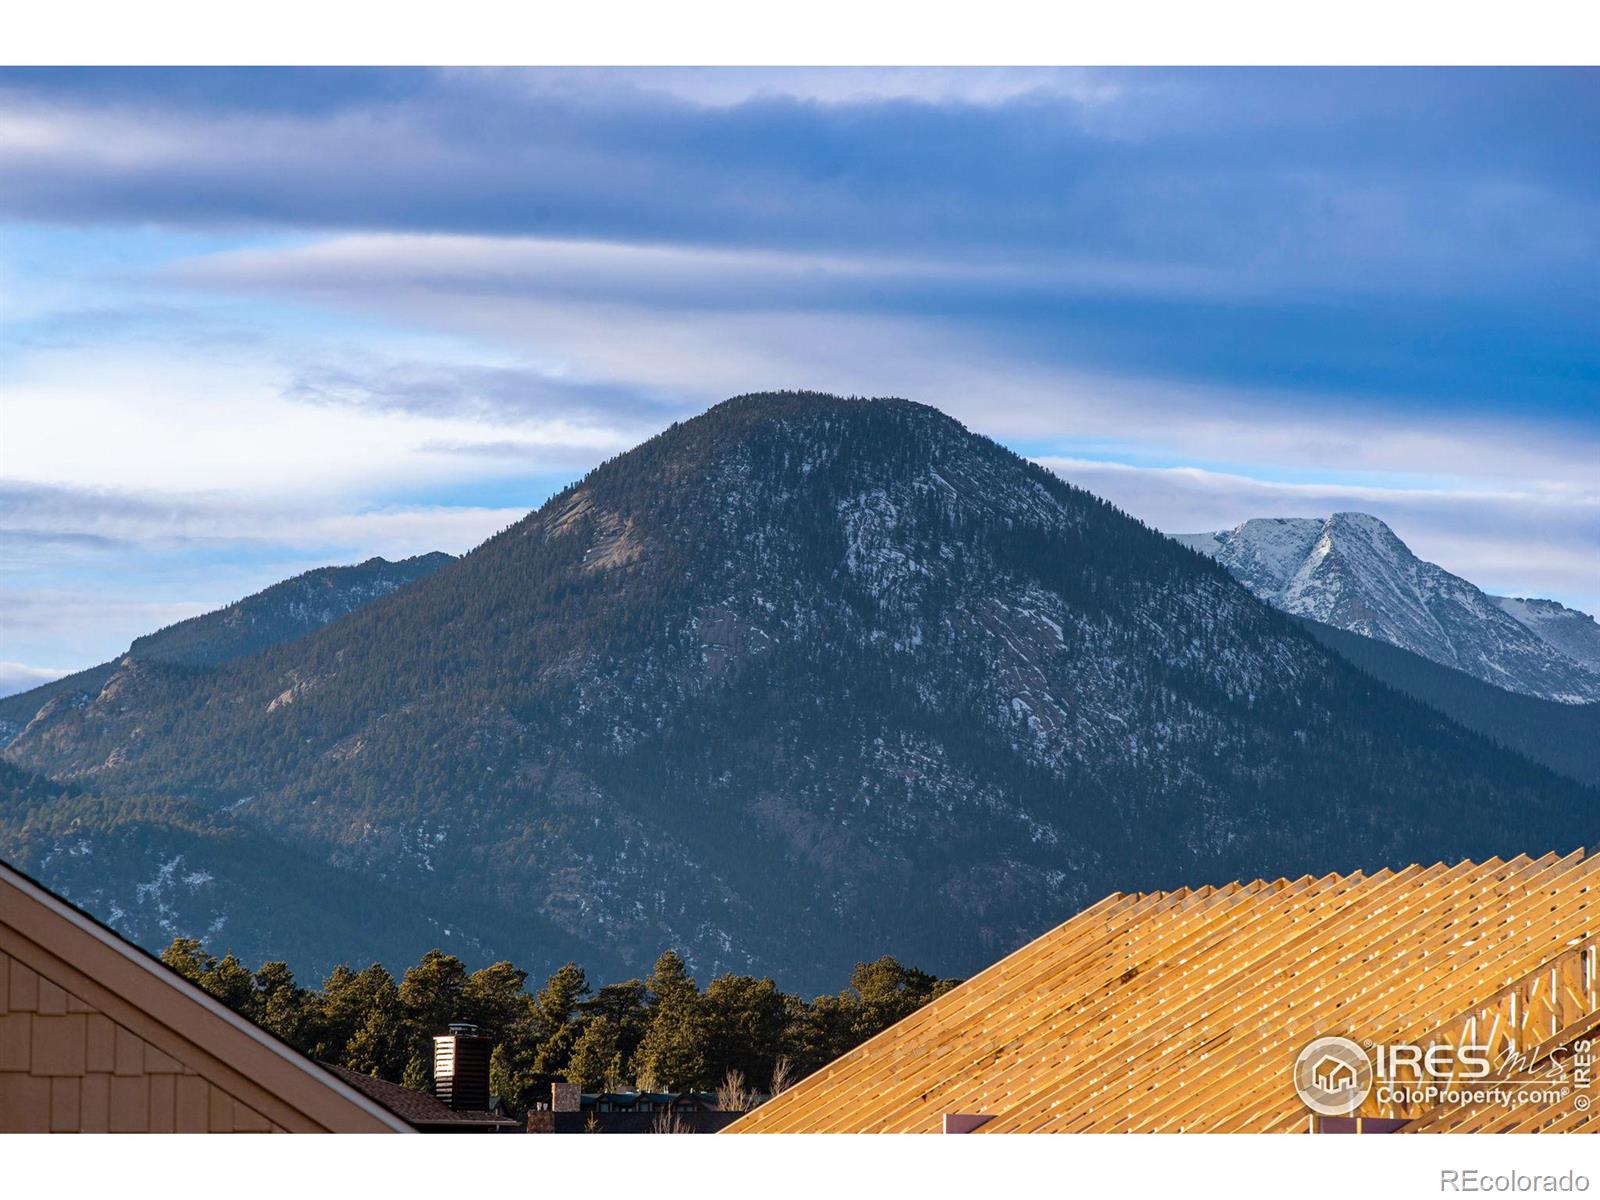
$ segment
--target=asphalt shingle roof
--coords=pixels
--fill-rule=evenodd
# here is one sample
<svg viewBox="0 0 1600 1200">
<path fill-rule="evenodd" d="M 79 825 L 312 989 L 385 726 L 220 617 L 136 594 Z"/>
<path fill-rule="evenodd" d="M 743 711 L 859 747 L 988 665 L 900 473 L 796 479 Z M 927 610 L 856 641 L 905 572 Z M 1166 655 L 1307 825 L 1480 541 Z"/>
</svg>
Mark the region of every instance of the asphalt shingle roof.
<svg viewBox="0 0 1600 1200">
<path fill-rule="evenodd" d="M 352 1087 L 416 1127 L 455 1126 L 485 1126 L 516 1127 L 516 1122 L 483 1111 L 453 1110 L 433 1096 L 340 1066 L 324 1062 L 322 1066 Z"/>
</svg>

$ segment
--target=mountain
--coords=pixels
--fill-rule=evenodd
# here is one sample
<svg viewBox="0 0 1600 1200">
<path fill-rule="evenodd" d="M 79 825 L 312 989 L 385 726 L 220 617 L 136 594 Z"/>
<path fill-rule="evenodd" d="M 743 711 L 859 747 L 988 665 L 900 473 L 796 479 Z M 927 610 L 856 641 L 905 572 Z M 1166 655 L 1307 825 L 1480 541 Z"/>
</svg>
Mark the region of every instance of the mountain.
<svg viewBox="0 0 1600 1200">
<path fill-rule="evenodd" d="M 1215 558 L 1255 595 L 1283 611 L 1394 645 L 1507 690 L 1568 703 L 1600 701 L 1600 630 L 1592 619 L 1549 601 L 1520 601 L 1488 596 L 1471 583 L 1415 556 L 1383 521 L 1363 513 L 1336 513 L 1327 518 L 1257 518 L 1226 531 L 1178 536 L 1178 542 Z"/>
<path fill-rule="evenodd" d="M 932 409 L 907 402 L 777 393 L 730 400 L 610 461 L 459 561 L 296 640 L 210 668 L 133 661 L 90 702 L 41 715 L 4 753 L 13 763 L 107 797 L 176 797 L 407 896 L 412 912 L 430 917 L 448 903 L 527 916 L 518 962 L 543 958 L 547 927 L 583 945 L 582 959 L 645 968 L 664 945 L 683 949 L 698 972 L 766 971 L 791 988 L 822 988 L 856 963 L 889 952 L 946 976 L 971 972 L 1107 892 L 1563 847 L 1595 838 L 1598 796 L 1458 727 L 1346 663 L 1242 588 L 1223 569 Z"/>
<path fill-rule="evenodd" d="M 1306 632 L 1373 677 L 1445 714 L 1449 719 L 1565 776 L 1598 788 L 1600 782 L 1600 704 L 1567 704 L 1511 692 L 1381 641 L 1300 617 Z"/>
<path fill-rule="evenodd" d="M 122 658 L 80 671 L 16 695 L 0 698 L 0 747 L 11 741 L 50 702 L 79 706 L 98 695 L 119 668 L 131 660 L 198 666 L 212 666 L 256 653 L 298 637 L 426 575 L 453 560 L 452 555 L 437 552 L 392 562 L 377 556 L 355 566 L 332 566 L 308 571 L 213 612 L 191 618 L 136 639 Z"/>
</svg>

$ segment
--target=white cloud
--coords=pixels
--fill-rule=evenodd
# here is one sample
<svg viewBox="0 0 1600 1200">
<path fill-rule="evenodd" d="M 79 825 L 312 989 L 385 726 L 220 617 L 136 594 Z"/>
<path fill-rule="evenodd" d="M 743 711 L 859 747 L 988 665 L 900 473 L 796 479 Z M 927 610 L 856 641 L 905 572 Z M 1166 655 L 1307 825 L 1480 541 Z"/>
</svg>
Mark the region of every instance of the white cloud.
<svg viewBox="0 0 1600 1200">
<path fill-rule="evenodd" d="M 375 555 L 395 560 L 440 550 L 462 554 L 525 515 L 545 499 L 545 489 L 530 484 L 526 506 L 405 505 L 360 509 L 338 507 L 340 499 L 282 496 L 271 498 L 11 486 L 0 488 L 0 548 L 6 557 L 8 586 L 0 595 L 0 652 L 16 661 L 69 663 L 74 671 L 121 653 L 136 636 L 226 604 L 311 568 L 359 562 Z"/>
<path fill-rule="evenodd" d="M 0 591 L 0 611 L 4 611 L 8 637 L 20 630 L 58 629 L 75 627 L 86 621 L 113 621 L 134 624 L 144 633 L 210 610 L 218 605 L 198 600 L 147 600 L 108 596 L 105 591 L 79 592 L 55 589 L 17 589 L 9 587 Z"/>
<path fill-rule="evenodd" d="M 409 487 L 443 485 L 471 477 L 479 471 L 470 461 L 439 452 L 438 446 L 483 440 L 485 427 L 514 433 L 530 446 L 541 446 L 552 468 L 598 452 L 613 453 L 630 443 L 615 427 L 554 412 L 488 422 L 447 412 L 397 411 L 322 402 L 293 392 L 296 370 L 254 351 L 206 357 L 106 345 L 95 352 L 33 353 L 0 386 L 5 432 L 0 469 L 8 480 L 37 484 L 173 493 L 209 492 L 272 498 L 366 494 L 404 480 Z M 365 356 L 353 349 L 346 358 L 357 365 Z"/>
<path fill-rule="evenodd" d="M 756 305 L 788 311 L 810 307 L 856 307 L 864 294 L 892 291 L 909 298 L 937 292 L 968 297 L 983 290 L 1047 289 L 1054 295 L 1082 292 L 1214 298 L 1273 290 L 1271 278 L 1243 279 L 1233 267 L 1225 271 L 1170 262 L 1060 254 L 916 256 L 512 236 L 447 234 L 357 233 L 295 245 L 223 251 L 175 263 L 163 274 L 174 282 L 235 291 L 278 291 L 320 298 L 346 298 L 377 289 L 396 288 L 501 299 L 556 297 L 569 300 L 736 311 Z"/>
<path fill-rule="evenodd" d="M 463 549 L 521 513 L 415 506 L 379 513 L 363 497 L 458 487 L 542 470 L 572 476 L 667 423 L 733 394 L 784 387 L 905 396 L 936 405 L 980 431 L 1018 445 L 1084 447 L 1125 463 L 1204 463 L 1213 470 L 1190 475 L 1096 467 L 1093 487 L 1167 529 L 1229 524 L 1296 504 L 1315 512 L 1350 506 L 1403 514 L 1396 526 L 1419 550 L 1488 586 L 1592 598 L 1583 560 L 1593 553 L 1592 439 L 1510 418 L 1440 420 L 1393 403 L 1376 415 L 1357 397 L 1261 391 L 1070 367 L 1035 359 L 959 320 L 834 310 L 823 303 L 832 276 L 861 283 L 879 269 L 899 286 L 937 277 L 944 265 L 903 260 L 868 263 L 789 253 L 746 253 L 523 238 L 356 236 L 189 261 L 184 277 L 222 291 L 262 292 L 344 310 L 372 328 L 423 330 L 409 345 L 426 357 L 400 358 L 407 340 L 388 332 L 367 340 L 175 351 L 107 345 L 97 353 L 33 351 L 0 389 L 8 423 L 2 465 L 12 480 L 136 495 L 170 513 L 104 511 L 46 523 L 18 516 L 10 528 L 69 536 L 279 542 L 322 554 Z M 1308 486 L 1246 482 L 1261 463 Z M 1538 511 L 1541 523 L 1506 531 L 1494 514 Z M 776 305 L 792 289 L 797 308 Z M 1192 514 L 1175 521 L 1157 508 Z"/>
<path fill-rule="evenodd" d="M 122 586 L 123 580 L 105 576 L 77 587 L 8 587 L 0 591 L 0 649 L 13 664 L 43 661 L 66 662 L 72 665 L 61 669 L 41 667 L 28 668 L 55 676 L 88 667 L 122 652 L 136 637 L 220 606 L 216 603 L 190 598 L 172 599 L 187 582 L 155 586 L 166 595 L 144 597 L 127 594 L 136 589 Z M 48 680 L 43 675 L 24 684 L 27 688 Z"/>
<path fill-rule="evenodd" d="M 1192 468 L 1151 468 L 1083 459 L 1044 457 L 1038 460 L 1062 477 L 1105 498 L 1166 533 L 1187 533 L 1229 528 L 1248 518 L 1267 516 L 1325 516 L 1335 511 L 1365 511 L 1383 518 L 1418 556 L 1435 562 L 1492 593 L 1551 597 L 1590 612 L 1600 610 L 1600 534 L 1600 491 L 1578 496 L 1559 489 L 1486 491 L 1380 487 L 1333 483 L 1285 483 Z"/>
<path fill-rule="evenodd" d="M 1126 288 L 1213 290 L 1214 281 L 1097 263 L 1055 268 L 640 246 L 502 238 L 385 235 L 336 238 L 305 246 L 246 251 L 188 261 L 179 277 L 211 287 L 283 294 L 515 349 L 550 370 L 618 390 L 634 389 L 699 408 L 732 394 L 781 387 L 809 387 L 858 394 L 901 395 L 933 403 L 992 435 L 1021 439 L 1097 439 L 1115 443 L 1126 455 L 1209 462 L 1270 462 L 1285 470 L 1437 473 L 1453 477 L 1551 481 L 1587 479 L 1594 446 L 1520 419 L 1407 417 L 1403 401 L 1390 401 L 1379 414 L 1360 397 L 1222 386 L 1045 362 L 998 340 L 975 321 L 836 308 L 839 284 L 899 288 L 1042 279 L 1057 287 L 1076 269 L 1103 289 L 1115 275 Z"/>
<path fill-rule="evenodd" d="M 527 515 L 547 498 L 541 490 L 531 489 L 527 507 L 504 507 L 448 506 L 406 507 L 346 514 L 323 514 L 291 525 L 287 522 L 277 530 L 277 536 L 286 540 L 299 530 L 302 543 L 360 547 L 363 553 L 376 554 L 393 559 L 441 550 L 460 555 Z"/>
<path fill-rule="evenodd" d="M 518 351 L 599 387 L 677 398 L 690 411 L 737 393 L 780 387 L 811 387 L 845 393 L 901 395 L 934 404 L 982 432 L 1019 445 L 1094 446 L 1096 455 L 1130 464 L 1204 462 L 1209 470 L 1165 470 L 1082 461 L 1070 465 L 1081 482 L 1170 532 L 1231 525 L 1254 515 L 1361 508 L 1389 518 L 1417 551 L 1491 589 L 1544 593 L 1592 608 L 1600 597 L 1592 566 L 1599 489 L 1590 484 L 1595 448 L 1589 435 L 1508 416 L 1457 417 L 1447 421 L 1391 400 L 1380 413 L 1360 397 L 1257 390 L 1057 365 L 1030 358 L 958 321 L 882 314 L 743 305 L 738 300 L 753 288 L 765 301 L 833 268 L 803 255 L 755 255 L 506 239 L 339 238 L 310 247 L 229 256 L 187 267 L 216 287 L 265 288 Z M 511 458 L 519 439 L 486 435 L 481 456 Z M 883 268 L 891 275 L 937 274 L 935 265 L 897 262 Z M 695 303 L 671 303 L 680 286 Z M 1262 463 L 1281 481 L 1262 481 Z"/>
<path fill-rule="evenodd" d="M 77 542 L 80 554 L 91 556 L 130 547 L 162 552 L 192 549 L 218 555 L 229 548 L 281 547 L 300 556 L 318 556 L 315 566 L 379 555 L 395 559 L 440 550 L 462 554 L 543 503 L 547 489 L 530 484 L 525 506 L 399 505 L 340 510 L 322 501 L 307 503 L 289 492 L 268 503 L 224 493 L 206 494 L 0 485 L 0 538 L 24 529 L 30 539 L 47 545 Z"/>
<path fill-rule="evenodd" d="M 949 67 L 664 67 L 621 71 L 610 68 L 494 72 L 492 77 L 510 81 L 533 95 L 560 90 L 564 95 L 585 86 L 612 91 L 627 88 L 667 95 L 701 105 L 723 108 L 756 100 L 787 99 L 826 104 L 844 104 L 898 99 L 988 106 L 1030 96 L 1069 100 L 1088 109 L 1100 108 L 1125 95 L 1131 85 L 1102 71 L 1076 68 Z M 457 74 L 471 83 L 479 72 Z"/>
<path fill-rule="evenodd" d="M 12 695 L 41 685 L 70 673 L 64 669 L 34 666 L 17 662 L 0 660 L 0 697 Z"/>
</svg>

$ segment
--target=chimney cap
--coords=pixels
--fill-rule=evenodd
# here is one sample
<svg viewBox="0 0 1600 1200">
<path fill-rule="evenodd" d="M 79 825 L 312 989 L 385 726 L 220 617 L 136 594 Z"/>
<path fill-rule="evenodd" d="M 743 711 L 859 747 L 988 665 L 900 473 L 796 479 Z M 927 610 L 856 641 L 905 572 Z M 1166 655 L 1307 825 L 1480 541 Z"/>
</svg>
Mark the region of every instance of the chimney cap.
<svg viewBox="0 0 1600 1200">
<path fill-rule="evenodd" d="M 448 1027 L 450 1035 L 459 1036 L 475 1036 L 478 1032 L 478 1026 L 470 1022 L 459 1021 L 449 1023 Z"/>
</svg>

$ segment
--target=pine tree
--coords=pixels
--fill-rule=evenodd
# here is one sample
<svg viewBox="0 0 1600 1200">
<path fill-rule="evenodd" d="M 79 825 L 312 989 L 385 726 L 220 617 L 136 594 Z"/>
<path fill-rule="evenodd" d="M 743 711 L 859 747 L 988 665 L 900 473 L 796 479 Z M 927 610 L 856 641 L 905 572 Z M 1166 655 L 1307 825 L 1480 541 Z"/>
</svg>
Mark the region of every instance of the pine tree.
<svg viewBox="0 0 1600 1200">
<path fill-rule="evenodd" d="M 261 1026 L 295 1047 L 305 1047 L 317 1037 L 314 1027 L 317 1015 L 310 993 L 297 984 L 287 963 L 279 961 L 264 963 L 255 973 L 256 1019 Z"/>
<path fill-rule="evenodd" d="M 436 949 L 428 951 L 418 963 L 406 971 L 396 993 L 403 1012 L 401 1035 L 408 1048 L 408 1060 L 405 1072 L 408 1085 L 427 1091 L 432 1082 L 433 1038 L 446 1032 L 450 1024 L 464 1019 L 467 973 L 459 958 Z"/>
<path fill-rule="evenodd" d="M 474 972 L 465 980 L 460 997 L 462 1018 L 478 1026 L 485 1035 L 498 1038 L 503 1031 L 528 1014 L 529 998 L 525 989 L 528 974 L 507 961 L 501 961 Z"/>
<path fill-rule="evenodd" d="M 771 1077 L 776 1060 L 785 1051 L 784 1040 L 794 998 L 781 993 L 772 980 L 727 974 L 712 980 L 705 989 L 704 1002 L 709 1029 L 710 1077 L 722 1081 L 730 1071 L 737 1072 L 746 1080 L 763 1081 Z"/>
<path fill-rule="evenodd" d="M 356 976 L 351 987 L 340 999 L 358 1018 L 343 1055 L 342 1065 L 358 1071 L 394 1081 L 402 1079 L 409 1063 L 414 1059 L 411 1026 L 394 981 L 381 967 L 374 965 Z"/>
<path fill-rule="evenodd" d="M 585 973 L 577 964 L 569 962 L 551 975 L 534 999 L 534 1009 L 543 1027 L 545 1037 L 553 1035 L 572 1019 L 580 1002 L 589 991 Z"/>
<path fill-rule="evenodd" d="M 669 949 L 659 957 L 647 982 L 650 996 L 648 1025 L 636 1056 L 636 1067 L 641 1085 L 653 1090 L 682 1091 L 707 1089 L 712 1085 L 711 1064 L 711 1027 L 704 1000 L 680 955 Z"/>
<path fill-rule="evenodd" d="M 201 987 L 234 1010 L 254 1020 L 259 1017 L 254 974 L 234 955 L 230 953 L 223 958 L 215 961 L 203 972 L 199 982 Z"/>
<path fill-rule="evenodd" d="M 189 937 L 175 937 L 160 956 L 161 962 L 192 982 L 198 983 L 204 974 L 216 960 L 205 951 L 200 940 Z"/>
<path fill-rule="evenodd" d="M 586 1021 L 582 1032 L 574 1045 L 566 1074 L 569 1081 L 578 1084 L 583 1091 L 592 1092 L 619 1090 L 629 1082 L 622 1049 L 620 1030 L 615 1022 L 605 1017 L 594 1017 Z"/>
</svg>

